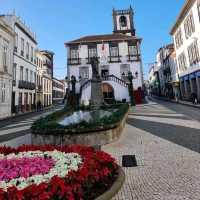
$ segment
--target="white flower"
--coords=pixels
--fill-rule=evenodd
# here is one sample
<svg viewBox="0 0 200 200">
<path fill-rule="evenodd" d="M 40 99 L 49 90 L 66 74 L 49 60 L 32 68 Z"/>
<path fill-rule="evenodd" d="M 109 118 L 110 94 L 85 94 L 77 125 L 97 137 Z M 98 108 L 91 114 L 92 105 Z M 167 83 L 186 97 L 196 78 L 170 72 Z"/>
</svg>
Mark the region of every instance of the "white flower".
<svg viewBox="0 0 200 200">
<path fill-rule="evenodd" d="M 66 153 L 55 150 L 53 151 L 44 151 L 46 152 L 39 151 L 35 151 L 21 152 L 16 155 L 14 153 L 7 155 L 0 154 L 0 159 L 19 159 L 25 157 L 31 158 L 34 157 L 42 157 L 45 155 L 52 158 L 55 162 L 55 166 L 51 168 L 47 174 L 42 175 L 34 175 L 30 177 L 26 178 L 22 177 L 14 179 L 11 180 L 7 182 L 3 181 L 0 181 L 0 188 L 4 189 L 6 192 L 9 187 L 14 186 L 15 186 L 19 189 L 23 189 L 28 186 L 34 183 L 38 185 L 39 184 L 43 182 L 47 182 L 51 180 L 52 177 L 56 175 L 62 178 L 65 177 L 71 170 L 77 171 L 79 167 L 82 163 L 82 159 L 80 155 L 76 153 Z"/>
</svg>

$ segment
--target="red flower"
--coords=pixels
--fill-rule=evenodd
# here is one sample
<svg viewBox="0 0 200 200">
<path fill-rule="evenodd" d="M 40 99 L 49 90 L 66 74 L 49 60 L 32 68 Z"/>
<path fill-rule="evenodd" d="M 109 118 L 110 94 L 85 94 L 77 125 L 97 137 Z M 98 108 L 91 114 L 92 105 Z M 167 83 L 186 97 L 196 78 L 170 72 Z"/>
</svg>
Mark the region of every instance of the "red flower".
<svg viewBox="0 0 200 200">
<path fill-rule="evenodd" d="M 7 155 L 7 154 L 14 153 L 32 151 L 40 150 L 41 151 L 51 151 L 56 150 L 68 153 L 72 152 L 80 154 L 83 160 L 82 164 L 77 171 L 70 171 L 66 177 L 62 178 L 55 176 L 47 183 L 45 182 L 38 185 L 33 184 L 29 186 L 22 190 L 18 190 L 16 187 L 12 187 L 8 188 L 7 193 L 0 188 L 0 200 L 8 199 L 9 200 L 45 200 L 56 199 L 58 198 L 62 200 L 66 199 L 71 200 L 79 199 L 80 200 L 86 199 L 90 200 L 95 198 L 95 191 L 98 191 L 98 185 L 108 186 L 112 181 L 112 176 L 116 173 L 117 169 L 117 165 L 114 159 L 108 154 L 104 152 L 100 151 L 95 152 L 93 148 L 85 146 L 79 145 L 73 145 L 60 147 L 49 145 L 38 146 L 32 145 L 25 145 L 16 149 L 7 147 L 0 147 L 0 153 Z M 102 192 L 102 188 L 99 188 L 101 192 Z"/>
</svg>

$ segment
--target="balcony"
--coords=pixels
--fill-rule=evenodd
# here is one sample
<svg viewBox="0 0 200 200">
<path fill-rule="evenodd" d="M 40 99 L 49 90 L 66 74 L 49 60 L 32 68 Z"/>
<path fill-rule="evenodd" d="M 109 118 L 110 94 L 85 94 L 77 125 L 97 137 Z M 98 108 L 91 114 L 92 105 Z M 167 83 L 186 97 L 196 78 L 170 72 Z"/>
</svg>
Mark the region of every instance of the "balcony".
<svg viewBox="0 0 200 200">
<path fill-rule="evenodd" d="M 109 57 L 109 62 L 112 63 L 116 63 L 117 61 L 117 63 L 121 62 L 121 56 L 117 55 L 119 56 L 109 56 L 108 59 Z"/>
<path fill-rule="evenodd" d="M 127 61 L 130 62 L 140 61 L 140 55 L 127 55 Z"/>
<path fill-rule="evenodd" d="M 32 83 L 27 81 L 19 80 L 18 88 L 19 87 L 21 89 L 35 90 L 35 83 Z"/>
<path fill-rule="evenodd" d="M 68 65 L 80 65 L 81 63 L 81 59 L 79 58 L 69 58 L 68 61 Z"/>
</svg>

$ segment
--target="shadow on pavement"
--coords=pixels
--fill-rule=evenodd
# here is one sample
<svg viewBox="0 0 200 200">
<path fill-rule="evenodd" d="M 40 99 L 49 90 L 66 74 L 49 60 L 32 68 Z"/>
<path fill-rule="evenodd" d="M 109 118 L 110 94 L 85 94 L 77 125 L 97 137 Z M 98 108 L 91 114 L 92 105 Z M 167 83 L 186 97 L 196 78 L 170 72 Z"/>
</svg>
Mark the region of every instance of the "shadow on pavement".
<svg viewBox="0 0 200 200">
<path fill-rule="evenodd" d="M 176 144 L 180 145 L 196 152 L 200 153 L 200 130 L 186 127 L 182 126 L 173 125 L 156 122 L 148 121 L 145 120 L 128 118 L 127 122 L 128 124 L 137 128 L 148 132 L 154 135 L 167 140 Z"/>
<path fill-rule="evenodd" d="M 165 116 L 157 115 L 153 115 L 147 114 L 149 115 L 141 114 L 135 113 L 137 114 L 130 114 L 128 115 L 135 116 L 140 116 L 149 117 L 153 117 L 166 118 L 166 117 L 170 119 L 170 118 L 173 119 L 186 119 L 184 120 L 189 119 L 185 116 Z"/>
</svg>

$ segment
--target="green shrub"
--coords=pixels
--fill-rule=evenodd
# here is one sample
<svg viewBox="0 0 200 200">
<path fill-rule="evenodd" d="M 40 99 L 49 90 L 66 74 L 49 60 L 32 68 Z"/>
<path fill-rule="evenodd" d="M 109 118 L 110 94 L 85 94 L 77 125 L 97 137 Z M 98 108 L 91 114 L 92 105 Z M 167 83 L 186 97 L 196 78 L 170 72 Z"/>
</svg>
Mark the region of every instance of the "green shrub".
<svg viewBox="0 0 200 200">
<path fill-rule="evenodd" d="M 105 116 L 102 118 L 90 121 L 89 122 L 83 121 L 77 124 L 72 124 L 64 126 L 65 125 L 61 125 L 56 121 L 60 118 L 64 116 L 68 116 L 72 114 L 72 110 L 66 109 L 61 110 L 49 115 L 44 118 L 41 118 L 35 122 L 33 124 L 31 128 L 33 132 L 45 133 L 46 131 L 48 135 L 48 130 L 55 133 L 55 134 L 59 132 L 59 134 L 63 130 L 68 133 L 72 133 L 76 132 L 76 133 L 99 130 L 112 128 L 118 124 L 123 118 L 124 116 L 127 112 L 129 108 L 129 106 L 126 102 L 126 104 L 120 104 L 108 105 L 110 106 L 105 105 L 100 108 L 103 110 L 112 110 L 112 114 L 113 115 L 107 116 Z M 91 110 L 91 108 L 88 109 Z M 115 112 L 113 112 L 114 109 Z M 86 109 L 85 107 L 84 110 Z M 46 130 L 45 132 L 43 131 Z"/>
</svg>

